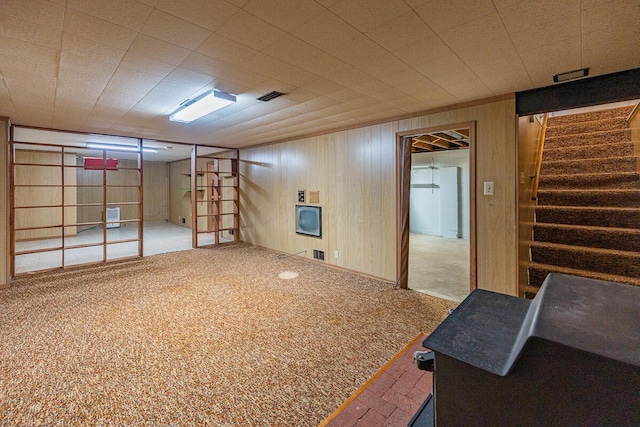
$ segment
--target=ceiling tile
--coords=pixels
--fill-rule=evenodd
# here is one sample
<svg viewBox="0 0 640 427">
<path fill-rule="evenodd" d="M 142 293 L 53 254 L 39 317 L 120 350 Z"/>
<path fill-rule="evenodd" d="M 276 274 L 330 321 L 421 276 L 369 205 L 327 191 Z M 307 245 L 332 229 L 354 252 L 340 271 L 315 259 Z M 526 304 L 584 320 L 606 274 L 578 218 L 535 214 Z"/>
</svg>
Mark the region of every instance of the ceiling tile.
<svg viewBox="0 0 640 427">
<path fill-rule="evenodd" d="M 261 53 L 251 58 L 246 62 L 240 65 L 246 69 L 255 72 L 257 75 L 272 78 L 294 86 L 301 86 L 314 80 L 318 77 L 310 72 L 293 65 L 285 63 L 268 55 Z"/>
<path fill-rule="evenodd" d="M 579 38 L 561 40 L 551 45 L 545 46 L 544 55 L 540 55 L 540 50 L 538 48 L 526 51 L 520 51 L 519 54 L 527 71 L 535 86 L 544 86 L 553 84 L 552 75 L 577 69 L 582 67 L 581 39 Z"/>
<path fill-rule="evenodd" d="M 580 19 L 567 18 L 548 22 L 524 31 L 511 32 L 511 38 L 518 51 L 528 51 L 548 46 L 556 43 L 560 40 L 569 39 L 579 37 L 582 31 Z M 532 32 L 536 34 L 536 38 L 531 37 Z"/>
<path fill-rule="evenodd" d="M 65 14 L 64 32 L 70 34 L 111 46 L 116 48 L 125 50 L 129 48 L 136 35 L 135 31 L 123 27 L 95 17 L 67 8 Z"/>
<path fill-rule="evenodd" d="M 433 36 L 423 40 L 411 43 L 408 45 L 395 51 L 394 54 L 396 56 L 404 62 L 416 68 L 426 64 L 430 64 L 442 57 L 453 55 L 453 51 L 437 36 Z"/>
<path fill-rule="evenodd" d="M 368 37 L 388 50 L 396 50 L 406 46 L 412 43 L 424 41 L 424 40 L 435 36 L 435 34 L 412 9 L 392 19 L 387 20 L 375 28 L 365 33 Z"/>
<path fill-rule="evenodd" d="M 141 30 L 142 33 L 160 40 L 192 50 L 196 48 L 213 33 L 211 31 L 198 26 L 159 10 L 154 9 Z"/>
<path fill-rule="evenodd" d="M 55 96 L 56 84 L 56 80 L 54 77 L 44 78 L 36 72 L 33 73 L 27 70 L 3 69 L 3 74 L 4 80 L 11 93 L 16 97 L 18 93 L 27 92 L 41 93 L 44 96 L 53 98 Z"/>
<path fill-rule="evenodd" d="M 452 73 L 461 72 L 468 68 L 464 62 L 456 55 L 448 55 L 446 56 L 438 57 L 437 60 L 416 65 L 416 70 L 426 77 L 439 76 Z"/>
<path fill-rule="evenodd" d="M 402 0 L 389 0 L 374 2 L 367 0 L 350 0 L 348 1 L 342 1 L 335 4 L 330 7 L 331 11 L 350 24 L 362 32 L 367 32 L 400 15 L 411 11 L 410 7 Z"/>
<path fill-rule="evenodd" d="M 640 2 L 636 1 L 629 1 L 625 2 L 609 2 L 598 6 L 594 5 L 582 11 L 582 16 L 583 33 L 600 33 L 605 36 L 608 31 L 619 31 L 621 28 L 631 35 L 637 31 L 640 20 Z"/>
<path fill-rule="evenodd" d="M 185 83 L 201 87 L 210 83 L 213 81 L 213 77 L 209 75 L 202 74 L 185 68 L 177 67 L 165 77 L 169 79 L 180 81 L 181 83 Z"/>
<path fill-rule="evenodd" d="M 101 62 L 118 65 L 125 53 L 125 50 L 119 49 L 70 34 L 63 33 L 62 46 L 62 52 L 93 59 Z"/>
<path fill-rule="evenodd" d="M 163 77 L 170 73 L 176 66 L 169 64 L 131 53 L 127 52 L 120 63 L 120 66 L 139 71 Z"/>
<path fill-rule="evenodd" d="M 2 0 L 0 3 L 0 15 L 5 17 L 14 18 L 34 24 L 38 26 L 45 26 L 50 27 L 61 32 L 63 24 L 65 8 L 58 4 L 45 0 L 32 0 L 28 1 L 22 0 Z"/>
<path fill-rule="evenodd" d="M 184 59 L 188 57 L 191 52 L 189 49 L 174 45 L 158 39 L 142 34 L 138 34 L 131 46 L 128 52 L 157 61 L 173 65 L 179 65 Z"/>
<path fill-rule="evenodd" d="M 455 51 L 458 56 L 465 64 L 471 68 L 489 62 L 493 62 L 499 59 L 517 54 L 517 51 L 512 40 L 508 38 L 502 38 L 483 43 L 466 49 L 464 49 Z"/>
<path fill-rule="evenodd" d="M 239 10 L 239 6 L 235 5 L 223 0 L 159 0 L 156 7 L 158 9 L 197 25 L 210 30 L 215 31 L 231 18 Z"/>
<path fill-rule="evenodd" d="M 533 2 L 519 2 L 514 6 L 500 10 L 499 14 L 506 28 L 511 32 L 521 31 L 527 29 L 540 26 L 555 21 L 571 18 L 575 19 L 579 16 L 581 0 L 565 0 L 561 1 L 549 0 L 541 0 Z"/>
<path fill-rule="evenodd" d="M 0 13 L 0 36 L 19 40 L 53 49 L 60 49 L 62 33 L 60 29 L 42 25 L 35 25 L 21 19 Z"/>
<path fill-rule="evenodd" d="M 130 93 L 139 98 L 146 94 L 162 80 L 162 77 L 122 67 L 119 67 L 115 72 L 109 81 L 105 89 L 114 92 Z"/>
<path fill-rule="evenodd" d="M 297 65 L 305 61 L 309 60 L 322 54 L 321 50 L 298 38 L 289 34 L 287 34 L 281 39 L 264 49 L 263 52 L 277 59 L 293 65 Z"/>
<path fill-rule="evenodd" d="M 205 75 L 210 76 L 216 80 L 222 79 L 248 86 L 253 86 L 259 81 L 258 76 L 253 72 L 236 65 L 231 64 L 194 52 L 180 64 L 181 67 Z"/>
<path fill-rule="evenodd" d="M 437 33 L 441 33 L 450 29 L 461 28 L 466 24 L 490 13 L 497 13 L 492 0 L 450 0 L 446 1 L 438 0 L 428 0 L 423 2 L 414 10 L 420 15 L 427 25 Z"/>
<path fill-rule="evenodd" d="M 291 34 L 324 51 L 330 51 L 336 47 L 341 45 L 344 41 L 360 34 L 357 30 L 342 20 L 330 11 L 325 11 L 302 26 L 294 30 Z"/>
<path fill-rule="evenodd" d="M 62 52 L 60 60 L 59 73 L 59 78 L 75 78 L 86 79 L 88 83 L 93 79 L 97 84 L 101 85 L 106 84 L 113 74 L 118 65 L 115 64 L 102 62 L 83 56 L 81 56 L 66 52 Z"/>
<path fill-rule="evenodd" d="M 67 0 L 67 7 L 90 15 L 139 32 L 152 11 L 152 7 L 139 2 L 135 0 L 114 0 L 104 1 L 82 0 Z"/>
<path fill-rule="evenodd" d="M 441 39 L 454 51 L 489 43 L 495 40 L 509 40 L 509 36 L 499 15 L 495 12 L 484 15 L 472 21 L 466 22 L 465 24 L 440 32 Z"/>
<path fill-rule="evenodd" d="M 242 9 L 285 31 L 289 32 L 305 23 L 327 9 L 313 0 L 297 0 L 293 2 L 290 0 L 250 0 Z"/>
<path fill-rule="evenodd" d="M 380 56 L 388 52 L 385 49 L 364 35 L 362 34 L 355 34 L 344 40 L 342 44 L 336 46 L 329 51 L 330 54 L 339 59 L 360 69 L 368 69 L 367 61 L 371 58 Z"/>
<path fill-rule="evenodd" d="M 59 56 L 59 50 L 46 47 L 36 44 L 16 39 L 9 38 L 4 36 L 0 36 L 0 57 L 23 59 L 28 60 L 34 63 L 41 63 L 46 65 L 53 64 L 57 64 Z"/>
<path fill-rule="evenodd" d="M 257 54 L 259 51 L 248 47 L 222 36 L 218 34 L 214 33 L 203 42 L 196 50 L 197 52 L 222 61 L 232 64 L 238 64 Z"/>
<path fill-rule="evenodd" d="M 221 35 L 237 42 L 241 44 L 257 50 L 261 50 L 283 37 L 286 33 L 282 30 L 256 17 L 245 11 L 241 10 L 219 28 L 216 32 Z"/>
</svg>

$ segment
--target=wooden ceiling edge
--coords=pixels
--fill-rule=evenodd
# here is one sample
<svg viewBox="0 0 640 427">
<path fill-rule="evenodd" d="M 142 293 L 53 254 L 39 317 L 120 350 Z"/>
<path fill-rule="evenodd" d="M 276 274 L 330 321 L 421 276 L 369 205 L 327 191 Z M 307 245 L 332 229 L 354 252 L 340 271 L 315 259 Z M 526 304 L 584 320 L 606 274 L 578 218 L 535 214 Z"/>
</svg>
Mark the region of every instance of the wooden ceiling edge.
<svg viewBox="0 0 640 427">
<path fill-rule="evenodd" d="M 381 119 L 369 122 L 365 122 L 353 125 L 335 128 L 325 131 L 321 131 L 278 140 L 240 147 L 237 148 L 241 151 L 289 142 L 351 130 L 382 124 L 388 123 L 444 112 L 481 105 L 508 100 L 515 100 L 515 92 L 504 94 L 461 103 L 452 104 L 427 110 Z M 444 130 L 448 130 L 454 127 L 468 127 L 468 122 L 463 122 L 461 126 L 457 123 L 450 125 L 441 126 L 428 129 Z M 399 132 L 399 136 L 408 136 L 418 133 L 415 131 L 407 131 L 405 132 Z"/>
</svg>

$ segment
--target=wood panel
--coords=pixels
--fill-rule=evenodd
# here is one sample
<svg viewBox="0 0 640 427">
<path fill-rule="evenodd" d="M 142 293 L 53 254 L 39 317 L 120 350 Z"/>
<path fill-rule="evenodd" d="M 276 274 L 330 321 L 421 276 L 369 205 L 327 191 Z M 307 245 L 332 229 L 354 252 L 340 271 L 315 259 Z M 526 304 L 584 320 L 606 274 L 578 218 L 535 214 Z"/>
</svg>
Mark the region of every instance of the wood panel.
<svg viewBox="0 0 640 427">
<path fill-rule="evenodd" d="M 312 249 L 324 249 L 327 263 L 396 282 L 396 132 L 470 121 L 476 121 L 477 143 L 476 187 L 477 203 L 477 287 L 513 295 L 517 293 L 516 244 L 516 187 L 515 103 L 513 98 L 407 119 L 282 143 L 240 150 L 241 190 L 241 239 L 247 242 L 288 253 L 306 251 L 304 256 L 312 257 Z M 298 190 L 319 191 L 323 215 L 323 238 L 318 239 L 296 235 L 294 211 Z M 492 197 L 482 195 L 483 181 L 495 181 L 496 194 Z M 336 249 L 340 253 L 337 260 L 333 256 Z"/>
<path fill-rule="evenodd" d="M 149 162 L 145 161 L 143 165 L 143 186 L 144 218 L 145 221 L 163 221 L 168 219 L 168 189 L 169 179 L 167 162 Z"/>
<path fill-rule="evenodd" d="M 395 280 L 395 205 L 394 144 L 384 143 L 395 138 L 396 122 L 373 126 L 240 151 L 240 199 L 241 237 L 244 241 L 288 253 L 304 252 L 303 256 L 311 258 L 314 249 L 324 250 L 327 263 L 390 280 Z M 295 234 L 295 208 L 298 190 L 319 192 L 319 204 L 322 208 L 322 239 Z M 335 250 L 340 255 L 334 259 Z"/>
<path fill-rule="evenodd" d="M 9 119 L 0 116 L 0 213 L 0 288 L 8 286 L 10 282 L 10 273 L 11 269 L 10 264 L 10 242 L 9 205 L 9 170 L 8 145 Z"/>
<path fill-rule="evenodd" d="M 636 157 L 637 163 L 637 170 L 640 171 L 640 103 L 636 105 L 629 118 L 629 124 L 631 128 L 631 138 L 634 144 L 634 153 Z"/>
<path fill-rule="evenodd" d="M 518 117 L 518 234 L 518 283 L 519 295 L 523 296 L 523 291 L 528 282 L 528 276 L 527 267 L 530 261 L 529 252 L 529 243 L 532 238 L 536 202 L 532 200 L 533 176 L 535 172 L 537 148 L 542 125 L 532 116 Z"/>
<path fill-rule="evenodd" d="M 31 165 L 16 165 L 14 180 L 16 187 L 14 194 L 15 212 L 15 228 L 45 227 L 62 225 L 63 181 L 64 172 L 64 186 L 70 186 L 64 190 L 64 205 L 73 205 L 77 204 L 76 181 L 76 168 L 61 168 L 63 156 L 61 151 L 57 152 L 29 150 L 15 150 L 15 162 Z M 45 229 L 16 231 L 16 241 L 52 238 L 61 236 L 62 232 L 61 228 L 49 228 Z M 75 224 L 77 220 L 77 208 L 70 207 L 64 209 L 64 224 Z M 74 165 L 76 161 L 75 154 L 64 154 L 64 165 Z M 75 236 L 78 229 L 74 226 L 65 227 L 65 236 Z M 20 185 L 35 186 L 35 187 L 19 187 Z M 36 187 L 52 185 L 56 187 Z M 56 207 L 37 207 L 39 206 L 58 206 Z"/>
</svg>

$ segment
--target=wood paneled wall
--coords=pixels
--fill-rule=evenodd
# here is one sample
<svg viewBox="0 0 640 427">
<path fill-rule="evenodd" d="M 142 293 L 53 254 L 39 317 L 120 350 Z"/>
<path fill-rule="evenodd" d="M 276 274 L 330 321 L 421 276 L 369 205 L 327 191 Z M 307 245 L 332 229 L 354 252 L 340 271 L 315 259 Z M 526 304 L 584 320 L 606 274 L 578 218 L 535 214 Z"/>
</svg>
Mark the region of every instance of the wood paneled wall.
<svg viewBox="0 0 640 427">
<path fill-rule="evenodd" d="M 323 249 L 328 263 L 396 282 L 396 132 L 470 121 L 476 121 L 477 149 L 476 179 L 477 213 L 477 287 L 513 295 L 517 294 L 516 157 L 515 100 L 511 98 L 430 114 L 423 116 L 288 142 L 240 150 L 241 191 L 240 196 L 241 239 L 247 242 L 288 253 L 306 251 L 305 256 L 312 257 L 312 249 Z M 294 208 L 298 190 L 320 191 L 320 204 L 323 208 L 323 236 L 321 240 L 295 234 Z M 483 196 L 483 181 L 495 181 L 495 196 Z M 334 259 L 334 251 L 339 251 L 339 259 Z"/>
<path fill-rule="evenodd" d="M 303 256 L 312 257 L 313 249 L 325 250 L 325 262 L 395 282 L 395 136 L 398 122 L 394 122 L 240 151 L 240 202 L 241 240 L 288 253 L 305 252 Z M 319 191 L 320 201 L 318 205 L 322 206 L 322 239 L 295 234 L 295 207 L 299 190 L 305 190 L 308 199 L 310 191 Z M 336 250 L 339 258 L 333 257 Z"/>
<path fill-rule="evenodd" d="M 8 142 L 9 122 L 8 118 L 0 117 L 0 166 L 0 204 L 0 288 L 8 286 L 10 282 L 10 242 L 9 219 L 9 167 L 8 169 L 9 161 L 8 155 L 9 151 Z"/>
<path fill-rule="evenodd" d="M 38 166 L 16 165 L 14 179 L 15 185 L 54 185 L 60 187 L 16 187 L 14 195 L 15 205 L 15 227 L 20 228 L 53 226 L 62 224 L 62 207 L 48 207 L 19 209 L 20 207 L 43 206 L 61 206 L 63 201 L 62 176 L 64 172 L 64 185 L 68 186 L 64 192 L 64 205 L 73 205 L 77 204 L 76 181 L 76 169 L 72 167 L 68 168 L 61 168 L 63 157 L 61 152 L 37 151 L 15 150 L 15 163 L 33 164 Z M 59 237 L 63 234 L 61 227 L 44 229 L 16 231 L 16 241 Z M 75 224 L 77 220 L 77 207 L 67 207 L 64 212 L 64 224 Z M 76 159 L 74 154 L 64 154 L 64 165 L 76 165 Z M 76 226 L 64 228 L 65 236 L 74 236 L 77 231 Z M 59 166 L 45 166 L 47 165 L 61 165 Z"/>
<path fill-rule="evenodd" d="M 533 176 L 535 172 L 535 165 L 541 128 L 541 124 L 531 116 L 518 118 L 518 243 L 518 278 L 519 294 L 522 295 L 524 288 L 528 282 L 528 276 L 527 267 L 530 260 L 529 253 L 529 243 L 532 238 L 536 202 L 532 200 Z"/>
<path fill-rule="evenodd" d="M 144 221 L 161 221 L 168 220 L 168 212 L 169 168 L 166 162 L 147 162 L 145 161 L 143 165 L 143 183 Z"/>
</svg>

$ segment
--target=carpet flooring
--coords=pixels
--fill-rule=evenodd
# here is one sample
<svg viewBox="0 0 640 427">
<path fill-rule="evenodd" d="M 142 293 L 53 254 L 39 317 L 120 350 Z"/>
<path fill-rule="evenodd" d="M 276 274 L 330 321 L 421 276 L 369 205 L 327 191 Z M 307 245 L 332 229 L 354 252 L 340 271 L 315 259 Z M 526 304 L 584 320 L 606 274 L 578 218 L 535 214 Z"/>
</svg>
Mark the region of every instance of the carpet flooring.
<svg viewBox="0 0 640 427">
<path fill-rule="evenodd" d="M 634 107 L 624 107 L 550 118 L 546 132 L 533 236 L 530 246 L 529 286 L 525 290 L 525 296 L 533 297 L 549 272 L 557 272 L 636 285 L 640 284 L 640 174 L 638 170 L 631 130 L 627 118 Z"/>
<path fill-rule="evenodd" d="M 0 292 L 0 425 L 58 426 L 94 425 L 177 426 L 316 426 L 420 332 L 430 333 L 456 304 L 413 291 L 395 290 L 390 284 L 334 269 L 295 257 L 286 257 L 243 244 L 222 247 L 161 254 L 142 259 L 95 267 L 28 276 L 15 281 L 11 288 Z M 277 276 L 288 270 L 299 275 L 288 281 Z"/>
</svg>

